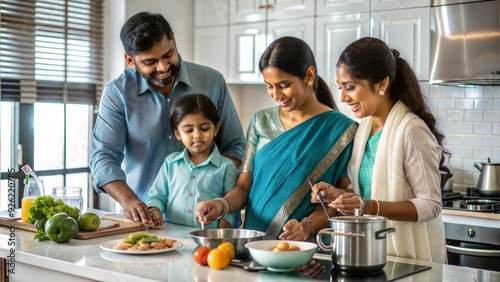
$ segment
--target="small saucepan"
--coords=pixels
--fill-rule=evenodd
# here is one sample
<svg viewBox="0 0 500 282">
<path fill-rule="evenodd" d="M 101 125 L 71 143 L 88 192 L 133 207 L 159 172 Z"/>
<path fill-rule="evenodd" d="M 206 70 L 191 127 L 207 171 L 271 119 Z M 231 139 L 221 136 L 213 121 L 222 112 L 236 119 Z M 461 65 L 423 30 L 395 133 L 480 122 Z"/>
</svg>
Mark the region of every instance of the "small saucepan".
<svg viewBox="0 0 500 282">
<path fill-rule="evenodd" d="M 395 232 L 395 228 L 386 228 L 387 218 L 380 216 L 340 216 L 329 219 L 331 228 L 320 230 L 317 235 L 318 247 L 323 251 L 332 253 L 332 262 L 335 268 L 342 271 L 354 273 L 376 273 L 382 270 L 386 263 L 386 234 Z M 331 235 L 330 245 L 325 245 L 322 240 L 322 235 Z"/>
</svg>

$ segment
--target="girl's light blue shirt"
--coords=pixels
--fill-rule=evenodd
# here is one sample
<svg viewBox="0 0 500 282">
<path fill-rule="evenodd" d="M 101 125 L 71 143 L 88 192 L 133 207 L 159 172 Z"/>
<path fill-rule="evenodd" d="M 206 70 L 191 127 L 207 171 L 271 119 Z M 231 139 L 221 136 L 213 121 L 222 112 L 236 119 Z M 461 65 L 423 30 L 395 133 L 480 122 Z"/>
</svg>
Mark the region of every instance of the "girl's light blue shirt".
<svg viewBox="0 0 500 282">
<path fill-rule="evenodd" d="M 193 164 L 189 157 L 188 150 L 173 153 L 167 156 L 145 200 L 148 207 L 154 206 L 159 208 L 163 215 L 166 222 L 188 226 L 197 227 L 201 227 L 200 223 L 195 217 L 196 206 L 199 202 L 216 198 L 221 197 L 234 187 L 238 174 L 236 167 L 231 160 L 221 155 L 217 147 L 213 144 L 211 153 L 207 160 L 197 165 Z M 235 220 L 235 214 L 228 214 L 224 217 L 232 226 Z M 217 220 L 206 226 L 206 228 L 218 228 L 218 222 Z"/>
</svg>

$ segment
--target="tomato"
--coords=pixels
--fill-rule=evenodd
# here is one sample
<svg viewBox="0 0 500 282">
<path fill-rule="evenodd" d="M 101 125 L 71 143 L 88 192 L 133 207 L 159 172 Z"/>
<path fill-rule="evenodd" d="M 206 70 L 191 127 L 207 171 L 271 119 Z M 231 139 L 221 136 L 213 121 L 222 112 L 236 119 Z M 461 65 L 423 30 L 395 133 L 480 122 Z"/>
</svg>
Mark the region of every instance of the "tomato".
<svg viewBox="0 0 500 282">
<path fill-rule="evenodd" d="M 208 255 L 211 250 L 211 248 L 206 246 L 199 246 L 194 252 L 193 257 L 196 263 L 197 263 L 204 266 L 208 265 L 207 259 Z"/>
<path fill-rule="evenodd" d="M 229 242 L 225 242 L 221 244 L 216 248 L 218 249 L 222 249 L 227 251 L 230 256 L 231 261 L 235 256 L 235 248 L 233 244 Z"/>
<path fill-rule="evenodd" d="M 231 261 L 230 255 L 226 250 L 222 249 L 214 249 L 210 251 L 208 255 L 207 260 L 209 266 L 214 269 L 219 270 L 223 269 L 227 267 Z"/>
</svg>

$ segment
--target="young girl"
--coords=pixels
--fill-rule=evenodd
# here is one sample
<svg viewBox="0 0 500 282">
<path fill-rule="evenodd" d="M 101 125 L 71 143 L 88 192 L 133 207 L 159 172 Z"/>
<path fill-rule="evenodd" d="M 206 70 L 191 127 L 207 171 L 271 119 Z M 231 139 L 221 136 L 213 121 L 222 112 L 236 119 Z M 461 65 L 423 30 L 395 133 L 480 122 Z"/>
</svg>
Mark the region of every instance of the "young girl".
<svg viewBox="0 0 500 282">
<path fill-rule="evenodd" d="M 200 223 L 195 217 L 196 206 L 198 202 L 223 196 L 234 187 L 238 172 L 233 162 L 220 154 L 218 149 L 213 140 L 221 125 L 217 109 L 208 97 L 204 95 L 195 94 L 180 97 L 173 103 L 170 113 L 170 122 L 173 132 L 178 140 L 182 141 L 186 148 L 181 152 L 172 153 L 166 157 L 145 200 L 157 228 L 163 225 L 164 221 L 176 224 L 197 227 L 201 227 Z M 230 228 L 234 224 L 235 214 L 229 214 L 206 226 L 206 228 Z"/>
</svg>

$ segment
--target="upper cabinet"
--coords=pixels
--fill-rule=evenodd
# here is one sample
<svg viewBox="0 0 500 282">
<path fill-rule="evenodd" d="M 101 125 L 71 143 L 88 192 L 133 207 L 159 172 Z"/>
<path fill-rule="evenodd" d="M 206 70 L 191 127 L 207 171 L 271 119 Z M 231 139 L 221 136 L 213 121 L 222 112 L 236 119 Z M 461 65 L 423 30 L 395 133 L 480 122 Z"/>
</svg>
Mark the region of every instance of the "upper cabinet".
<svg viewBox="0 0 500 282">
<path fill-rule="evenodd" d="M 309 44 L 312 50 L 314 50 L 314 17 L 290 20 L 261 22 L 257 23 L 241 24 L 230 25 L 229 30 L 229 67 L 228 82 L 233 83 L 263 83 L 260 71 L 258 67 L 260 57 L 270 43 L 279 37 L 290 36 L 301 38 Z"/>
<path fill-rule="evenodd" d="M 229 2 L 225 0 L 195 0 L 195 19 L 194 42 L 194 62 L 211 67 L 222 73 L 227 81 L 228 73 L 228 45 L 229 47 L 228 34 Z"/>
<path fill-rule="evenodd" d="M 296 0 L 254 1 L 230 0 L 229 33 L 229 53 L 228 82 L 233 83 L 263 83 L 258 65 L 260 57 L 268 45 L 278 37 L 291 36 L 301 38 L 309 44 L 312 50 L 314 50 L 314 0 Z"/>
<path fill-rule="evenodd" d="M 431 0 L 414 0 L 408 1 L 410 0 L 371 0 L 371 11 L 390 11 L 402 9 L 422 7 L 430 7 L 431 3 Z"/>
<path fill-rule="evenodd" d="M 201 27 L 214 26 L 227 25 L 229 17 L 229 0 L 195 0 L 194 9 L 194 23 L 195 27 Z"/>
<path fill-rule="evenodd" d="M 430 57 L 429 53 L 430 43 L 430 7 L 425 8 L 404 9 L 400 10 L 375 12 L 372 13 L 372 20 L 373 24 L 371 28 L 371 35 L 381 39 L 388 44 L 391 48 L 396 49 L 400 52 L 400 56 L 408 62 L 414 71 L 419 80 L 429 80 L 429 63 Z"/>
<path fill-rule="evenodd" d="M 314 8 L 315 6 L 315 0 L 237 0 L 229 0 L 230 14 L 229 20 L 230 24 L 239 23 L 248 23 L 269 20 L 279 20 L 313 16 L 315 12 Z"/>
<path fill-rule="evenodd" d="M 342 13 L 348 13 L 359 12 L 361 13 L 366 12 L 370 12 L 370 0 L 323 0 L 321 1 L 317 1 L 316 14 L 318 17 L 328 15 Z"/>
<path fill-rule="evenodd" d="M 223 73 L 229 83 L 263 83 L 258 65 L 260 57 L 268 45 L 278 37 L 293 36 L 301 38 L 307 42 L 315 53 L 319 73 L 332 87 L 336 87 L 335 66 L 340 54 L 347 45 L 361 37 L 370 36 L 382 39 L 392 48 L 397 49 L 413 68 L 419 80 L 429 80 L 430 16 L 430 0 L 409 1 L 405 0 L 234 0 L 195 0 L 195 62 L 210 66 Z"/>
<path fill-rule="evenodd" d="M 360 38 L 365 37 L 370 35 L 369 22 L 370 18 L 368 12 L 360 13 L 344 14 L 326 17 L 318 17 L 316 20 L 316 46 L 315 51 L 318 70 L 318 74 L 333 88 L 336 84 L 336 63 L 341 53 L 347 45 Z"/>
</svg>

